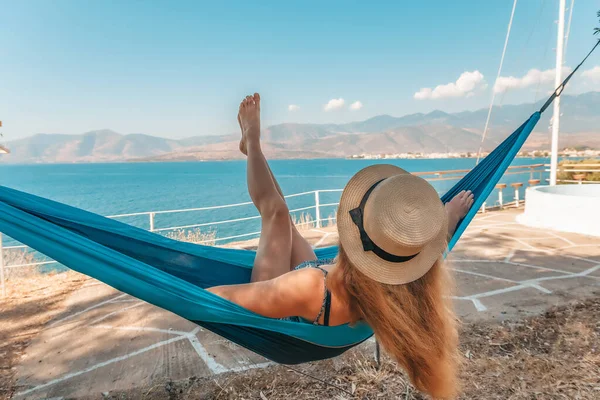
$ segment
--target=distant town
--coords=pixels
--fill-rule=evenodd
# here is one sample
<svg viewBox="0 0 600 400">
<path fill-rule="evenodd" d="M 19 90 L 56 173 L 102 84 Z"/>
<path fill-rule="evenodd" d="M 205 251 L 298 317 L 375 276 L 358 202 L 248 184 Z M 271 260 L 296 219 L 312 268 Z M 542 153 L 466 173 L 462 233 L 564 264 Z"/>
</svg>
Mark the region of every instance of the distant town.
<svg viewBox="0 0 600 400">
<path fill-rule="evenodd" d="M 460 158 L 476 158 L 478 153 L 470 152 L 458 152 L 434 153 L 406 152 L 408 153 L 384 154 L 358 154 L 347 157 L 347 159 L 437 159 Z M 559 152 L 559 157 L 600 157 L 600 150 L 586 149 L 566 148 Z M 539 158 L 550 157 L 550 151 L 522 151 L 518 153 L 517 157 L 528 158 Z M 486 157 L 490 152 L 482 152 L 480 157 Z"/>
</svg>

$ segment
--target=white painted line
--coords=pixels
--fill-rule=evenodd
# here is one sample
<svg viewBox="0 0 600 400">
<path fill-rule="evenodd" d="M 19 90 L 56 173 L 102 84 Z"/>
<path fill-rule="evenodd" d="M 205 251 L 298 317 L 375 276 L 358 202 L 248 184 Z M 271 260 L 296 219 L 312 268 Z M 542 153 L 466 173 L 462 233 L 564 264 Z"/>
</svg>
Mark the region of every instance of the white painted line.
<svg viewBox="0 0 600 400">
<path fill-rule="evenodd" d="M 600 244 L 575 244 L 567 246 L 566 246 L 556 249 L 556 251 L 557 251 L 574 248 L 577 247 L 596 247 L 600 248 Z"/>
<path fill-rule="evenodd" d="M 575 245 L 575 243 L 559 235 L 552 232 L 547 232 L 551 235 L 559 239 L 564 241 L 568 244 L 571 245 Z"/>
<path fill-rule="evenodd" d="M 501 234 L 497 233 L 492 234 L 497 237 L 504 238 L 509 240 L 513 240 L 527 247 L 527 249 L 533 249 L 537 250 L 538 249 L 528 243 L 523 241 L 520 239 L 511 237 L 511 236 Z"/>
<path fill-rule="evenodd" d="M 531 286 L 527 285 L 524 285 L 520 284 L 521 285 L 517 285 L 506 288 L 499 289 L 495 290 L 467 296 L 464 298 L 472 299 L 470 300 L 482 298 L 489 297 L 494 295 L 507 293 L 523 289 Z"/>
<path fill-rule="evenodd" d="M 547 294 L 551 294 L 553 292 L 543 287 L 538 284 L 534 283 L 531 284 L 529 284 L 529 286 L 538 290 L 542 292 Z M 523 283 L 525 283 L 524 281 Z"/>
<path fill-rule="evenodd" d="M 590 277 L 584 275 L 578 274 L 571 274 L 573 275 L 563 276 L 557 276 L 540 278 L 533 280 L 529 281 L 525 281 L 526 284 L 546 281 L 557 280 L 566 279 L 579 278 L 583 277 L 590 278 Z"/>
<path fill-rule="evenodd" d="M 18 393 L 15 396 L 22 396 L 33 392 L 56 384 L 75 377 L 117 362 L 123 361 L 130 358 L 165 345 L 186 339 L 186 336 L 179 336 L 174 338 L 156 343 L 152 345 L 127 354 L 122 356 L 111 359 L 94 365 L 82 370 L 70 373 L 61 377 Z"/>
<path fill-rule="evenodd" d="M 82 286 L 82 288 L 85 288 L 94 286 L 105 285 L 104 283 L 100 282 L 89 282 L 91 283 L 87 283 Z"/>
<path fill-rule="evenodd" d="M 487 220 L 498 216 L 496 215 L 487 215 L 489 216 L 484 216 L 476 218 L 475 218 L 473 222 L 475 222 Z"/>
<path fill-rule="evenodd" d="M 322 237 L 319 241 L 315 243 L 314 247 L 317 247 L 322 244 L 327 237 L 331 236 L 331 233 L 327 233 L 322 236 Z"/>
<path fill-rule="evenodd" d="M 562 257 L 564 257 L 584 261 L 595 264 L 598 263 L 598 260 L 595 260 L 582 257 L 569 255 L 562 255 Z"/>
<path fill-rule="evenodd" d="M 512 249 L 507 256 L 504 261 L 506 263 L 510 262 L 511 259 L 514 255 L 516 250 Z"/>
<path fill-rule="evenodd" d="M 278 365 L 274 362 L 263 362 L 265 363 L 253 364 L 252 364 L 244 366 L 230 368 L 227 372 L 242 372 L 247 370 L 263 368 L 268 367 L 274 365 Z"/>
<path fill-rule="evenodd" d="M 460 270 L 462 269 L 448 268 L 451 270 L 462 273 L 471 275 L 483 277 L 495 280 L 504 281 L 512 283 L 520 283 L 517 281 L 508 279 L 480 273 L 470 271 Z"/>
<path fill-rule="evenodd" d="M 195 330 L 187 334 L 186 336 L 200 358 L 207 366 L 213 374 L 218 374 L 231 371 L 219 363 L 213 358 L 209 354 L 199 341 L 196 335 L 199 329 L 195 329 Z"/>
<path fill-rule="evenodd" d="M 101 325 L 95 325 L 90 328 L 103 329 L 115 330 L 134 331 L 141 331 L 163 333 L 170 334 L 174 335 L 188 337 L 188 332 L 179 331 L 170 329 L 163 329 L 148 327 L 137 327 L 123 326 Z"/>
<path fill-rule="evenodd" d="M 600 269 L 600 265 L 596 265 L 596 266 L 589 269 L 581 273 L 582 276 L 587 276 L 591 273 L 596 271 Z M 594 278 L 596 278 L 595 276 Z"/>
<path fill-rule="evenodd" d="M 539 270 L 555 272 L 560 273 L 567 275 L 571 275 L 573 273 L 572 272 L 561 270 L 546 267 L 542 267 L 523 263 L 511 261 L 505 263 L 508 265 L 521 266 L 526 268 L 530 268 Z"/>
<path fill-rule="evenodd" d="M 487 308 L 480 300 L 476 299 L 471 299 L 475 307 L 478 312 L 482 312 L 487 310 Z"/>
<path fill-rule="evenodd" d="M 112 316 L 122 312 L 142 305 L 147 304 L 147 303 L 138 300 L 139 302 L 131 306 L 125 307 L 123 308 L 109 313 L 90 322 L 91 325 L 95 324 L 108 318 Z"/>
<path fill-rule="evenodd" d="M 112 303 L 125 303 L 140 302 L 140 300 L 136 298 L 131 298 L 133 299 L 116 300 L 111 302 Z"/>
<path fill-rule="evenodd" d="M 127 294 L 122 294 L 112 299 L 98 303 L 85 309 L 55 321 L 48 325 L 48 327 L 51 327 L 59 323 L 70 319 L 85 313 L 91 310 L 102 306 L 110 303 L 117 299 L 124 297 Z"/>
<path fill-rule="evenodd" d="M 515 225 L 520 225 L 517 223 L 512 222 L 507 223 L 503 223 L 499 221 L 492 221 L 498 223 L 488 224 L 482 224 L 474 226 L 475 229 L 489 229 L 499 227 L 505 227 Z M 526 230 L 526 227 L 525 229 L 522 230 Z M 534 230 L 529 230 L 532 231 Z"/>
</svg>

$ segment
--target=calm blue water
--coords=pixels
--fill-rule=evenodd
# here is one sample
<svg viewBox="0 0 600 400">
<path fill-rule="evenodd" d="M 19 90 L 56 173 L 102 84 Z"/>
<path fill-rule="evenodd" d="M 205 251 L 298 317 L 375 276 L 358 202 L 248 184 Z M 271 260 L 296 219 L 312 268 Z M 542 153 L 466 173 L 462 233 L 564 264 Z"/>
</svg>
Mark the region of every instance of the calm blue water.
<svg viewBox="0 0 600 400">
<path fill-rule="evenodd" d="M 0 166 L 0 184 L 48 198 L 104 215 L 212 206 L 250 201 L 246 187 L 246 164 L 243 160 L 222 162 L 89 164 Z M 290 194 L 321 189 L 342 189 L 352 175 L 364 167 L 376 163 L 392 163 L 412 172 L 472 168 L 476 161 L 472 159 L 407 160 L 363 160 L 324 159 L 320 160 L 276 160 L 269 163 L 285 194 Z M 230 209 L 159 215 L 155 218 L 155 228 L 168 227 L 231 219 L 257 215 L 252 205 Z M 202 229 L 216 231 L 218 237 L 232 236 L 259 230 L 259 220 L 240 223 L 219 225 Z M 289 204 L 291 209 L 314 205 L 314 194 L 290 199 Z M 147 229 L 149 225 L 147 217 L 127 217 L 119 220 Z M 528 182 L 529 172 L 523 174 L 506 176 L 501 182 Z M 431 182 L 441 194 L 450 188 L 456 181 L 436 181 Z M 513 165 L 547 163 L 548 159 L 521 158 L 514 161 Z M 340 193 L 322 193 L 321 204 L 338 202 Z M 321 211 L 322 217 L 334 215 L 335 207 L 326 207 Z M 505 201 L 512 200 L 512 190 L 506 190 Z M 497 195 L 493 193 L 491 202 L 496 201 Z"/>
</svg>

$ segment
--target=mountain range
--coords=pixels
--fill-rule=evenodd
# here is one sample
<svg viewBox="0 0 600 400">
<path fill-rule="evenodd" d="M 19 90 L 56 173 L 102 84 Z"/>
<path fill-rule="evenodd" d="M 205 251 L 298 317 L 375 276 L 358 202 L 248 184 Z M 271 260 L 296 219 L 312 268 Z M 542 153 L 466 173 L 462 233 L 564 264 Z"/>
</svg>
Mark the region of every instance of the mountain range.
<svg viewBox="0 0 600 400">
<path fill-rule="evenodd" d="M 355 154 L 388 154 L 412 152 L 434 153 L 459 152 L 475 152 L 479 147 L 488 109 L 479 110 L 450 113 L 437 110 L 425 114 L 419 113 L 396 117 L 388 115 L 380 115 L 366 120 L 342 124 L 319 124 L 285 123 L 267 127 L 262 131 L 263 148 L 268 158 L 306 158 L 343 157 Z M 11 154 L 0 156 L 0 163 L 65 163 L 88 162 L 218 160 L 242 158 L 238 148 L 239 134 L 199 136 L 178 140 L 162 138 L 143 134 L 121 134 L 108 129 L 103 129 L 76 135 L 38 133 L 27 138 L 6 142 L 6 146 L 11 150 Z M 586 146 L 600 149 L 600 92 L 590 92 L 574 96 L 561 96 L 560 147 L 573 146 Z M 541 107 L 542 101 L 534 104 L 507 105 L 494 107 L 484 146 L 485 150 L 490 150 L 527 119 L 530 114 Z M 529 150 L 549 150 L 549 126 L 552 113 L 549 109 L 543 116 L 525 146 Z"/>
</svg>

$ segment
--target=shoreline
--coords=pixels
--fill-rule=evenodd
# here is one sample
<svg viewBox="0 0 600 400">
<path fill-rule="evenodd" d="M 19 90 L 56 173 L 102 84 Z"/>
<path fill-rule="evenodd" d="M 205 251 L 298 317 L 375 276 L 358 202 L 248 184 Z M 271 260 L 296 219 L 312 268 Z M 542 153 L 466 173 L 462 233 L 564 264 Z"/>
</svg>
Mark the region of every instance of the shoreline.
<svg viewBox="0 0 600 400">
<path fill-rule="evenodd" d="M 7 163 L 0 161 L 0 167 L 5 166 L 41 166 L 80 165 L 104 165 L 127 164 L 170 164 L 193 163 L 213 163 L 236 162 L 245 162 L 245 159 L 217 159 L 195 160 L 171 160 L 167 161 L 161 160 L 154 161 L 150 160 L 126 160 L 104 161 L 87 161 L 65 162 L 47 162 L 25 163 Z M 313 161 L 336 160 L 345 160 L 352 161 L 389 159 L 424 160 L 471 159 L 475 161 L 476 157 L 449 157 L 429 158 L 425 157 L 421 158 L 367 158 L 331 157 L 325 158 L 272 158 L 268 161 Z M 518 156 L 514 159 L 549 159 L 549 157 L 540 157 Z M 584 158 L 577 156 L 575 157 L 562 157 L 566 159 L 577 158 Z"/>
<path fill-rule="evenodd" d="M 434 160 L 461 159 L 477 159 L 476 155 L 467 153 L 404 153 L 400 154 L 361 154 L 359 155 L 305 158 L 285 157 L 271 157 L 268 161 L 309 161 L 332 160 Z M 245 158 L 241 157 L 240 158 L 212 159 L 183 159 L 163 160 L 141 159 L 108 160 L 92 161 L 52 162 L 17 162 L 13 163 L 4 161 L 0 157 L 0 166 L 33 166 L 56 165 L 103 165 L 126 164 L 164 164 L 230 162 L 245 162 Z M 600 150 L 593 150 L 592 152 L 570 153 L 559 153 L 558 158 L 564 160 L 575 159 L 600 158 Z M 514 159 L 550 159 L 549 155 L 541 154 L 519 154 Z M 481 158 L 485 158 L 490 153 L 483 153 Z"/>
</svg>

